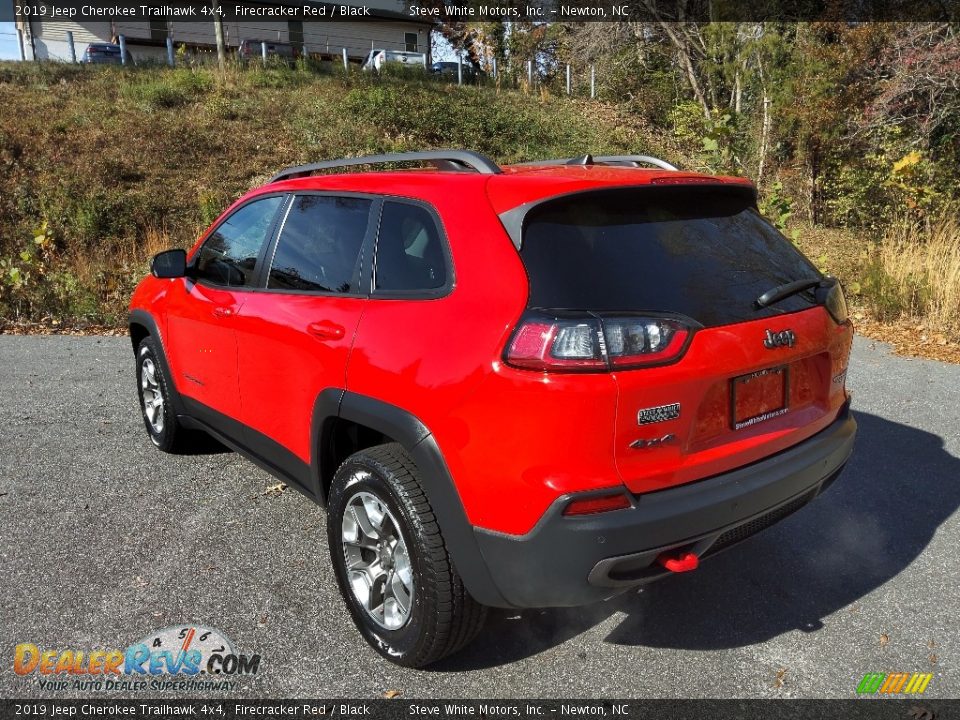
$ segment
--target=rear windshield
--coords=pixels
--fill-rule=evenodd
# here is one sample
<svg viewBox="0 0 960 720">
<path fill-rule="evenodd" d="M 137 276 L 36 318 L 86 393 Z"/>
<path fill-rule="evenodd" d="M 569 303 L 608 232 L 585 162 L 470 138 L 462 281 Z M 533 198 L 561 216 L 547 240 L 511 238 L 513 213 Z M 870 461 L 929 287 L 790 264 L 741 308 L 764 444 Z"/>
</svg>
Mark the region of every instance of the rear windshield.
<svg viewBox="0 0 960 720">
<path fill-rule="evenodd" d="M 815 267 L 755 210 L 752 191 L 741 188 L 673 186 L 579 193 L 534 207 L 526 217 L 520 254 L 530 279 L 529 307 L 607 312 L 634 311 L 678 313 L 711 327 L 809 308 L 816 303 L 811 292 L 794 296 L 761 310 L 753 302 L 767 290 L 796 280 L 822 277 Z"/>
</svg>

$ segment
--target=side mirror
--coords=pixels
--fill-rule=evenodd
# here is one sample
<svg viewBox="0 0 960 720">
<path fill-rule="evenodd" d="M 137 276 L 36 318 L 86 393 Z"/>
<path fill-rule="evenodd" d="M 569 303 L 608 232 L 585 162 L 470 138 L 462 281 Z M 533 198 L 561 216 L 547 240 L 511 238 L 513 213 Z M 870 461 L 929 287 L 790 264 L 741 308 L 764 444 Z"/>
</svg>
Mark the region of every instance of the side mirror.
<svg viewBox="0 0 960 720">
<path fill-rule="evenodd" d="M 178 278 L 186 276 L 186 252 L 182 249 L 174 249 L 159 253 L 153 259 L 151 263 L 151 271 L 154 276 L 163 279 Z"/>
</svg>

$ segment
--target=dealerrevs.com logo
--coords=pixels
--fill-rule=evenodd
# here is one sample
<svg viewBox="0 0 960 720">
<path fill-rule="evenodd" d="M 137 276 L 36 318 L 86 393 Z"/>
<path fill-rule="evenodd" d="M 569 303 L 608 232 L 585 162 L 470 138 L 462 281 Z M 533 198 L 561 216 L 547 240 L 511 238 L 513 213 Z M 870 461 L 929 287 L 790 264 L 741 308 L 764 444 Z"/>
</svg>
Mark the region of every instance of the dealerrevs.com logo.
<svg viewBox="0 0 960 720">
<path fill-rule="evenodd" d="M 236 684 L 235 677 L 256 675 L 259 671 L 261 656 L 236 653 L 231 640 L 217 630 L 200 626 L 173 626 L 154 632 L 122 650 L 45 649 L 33 643 L 21 643 L 15 647 L 13 669 L 17 675 L 35 677 L 42 690 L 137 691 L 177 690 L 231 690 Z"/>
</svg>

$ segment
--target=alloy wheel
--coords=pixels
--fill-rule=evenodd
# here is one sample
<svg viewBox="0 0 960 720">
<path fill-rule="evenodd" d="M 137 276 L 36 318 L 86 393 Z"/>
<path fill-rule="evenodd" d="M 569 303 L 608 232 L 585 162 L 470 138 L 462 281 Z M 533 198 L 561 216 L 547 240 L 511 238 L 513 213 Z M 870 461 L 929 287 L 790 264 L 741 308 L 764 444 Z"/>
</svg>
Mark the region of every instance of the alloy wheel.
<svg viewBox="0 0 960 720">
<path fill-rule="evenodd" d="M 154 360 L 146 356 L 141 362 L 141 379 L 140 384 L 145 416 L 154 433 L 158 435 L 162 433 L 164 428 L 164 401 L 157 374 L 157 370 Z"/>
<path fill-rule="evenodd" d="M 414 595 L 413 574 L 407 547 L 396 518 L 382 500 L 370 492 L 362 491 L 355 493 L 345 505 L 342 522 L 342 544 L 349 584 L 355 598 L 375 623 L 389 630 L 398 630 L 406 624 L 410 617 Z"/>
</svg>

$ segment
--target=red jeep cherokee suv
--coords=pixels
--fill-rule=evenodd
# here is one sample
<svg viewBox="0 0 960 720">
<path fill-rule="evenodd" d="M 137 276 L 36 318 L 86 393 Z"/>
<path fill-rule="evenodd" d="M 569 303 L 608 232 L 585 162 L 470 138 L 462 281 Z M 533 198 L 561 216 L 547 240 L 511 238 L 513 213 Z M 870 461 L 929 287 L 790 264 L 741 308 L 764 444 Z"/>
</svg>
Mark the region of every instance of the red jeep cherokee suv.
<svg viewBox="0 0 960 720">
<path fill-rule="evenodd" d="M 332 161 L 290 168 L 233 204 L 191 250 L 161 253 L 133 296 L 129 321 L 146 430 L 161 451 L 184 450 L 194 432 L 205 431 L 328 508 L 329 549 L 342 595 L 359 630 L 373 647 L 393 662 L 420 667 L 460 648 L 479 633 L 487 606 L 514 608 L 580 605 L 602 600 L 667 574 L 695 570 L 700 560 L 775 523 L 813 499 L 837 477 L 851 453 L 856 428 L 844 383 L 853 333 L 839 283 L 824 276 L 756 212 L 756 189 L 745 180 L 684 172 L 648 156 L 585 157 L 503 167 L 471 151 L 434 151 Z M 433 168 L 313 175 L 319 171 L 350 166 L 416 162 Z"/>
</svg>

